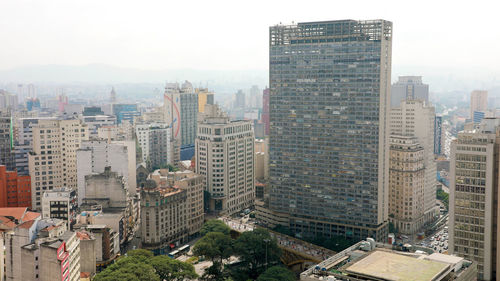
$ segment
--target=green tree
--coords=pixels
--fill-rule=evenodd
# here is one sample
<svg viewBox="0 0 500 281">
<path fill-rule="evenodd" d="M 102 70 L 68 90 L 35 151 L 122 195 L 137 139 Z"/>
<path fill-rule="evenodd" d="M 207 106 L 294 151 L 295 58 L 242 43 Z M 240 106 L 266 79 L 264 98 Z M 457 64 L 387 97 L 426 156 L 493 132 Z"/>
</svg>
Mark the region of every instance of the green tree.
<svg viewBox="0 0 500 281">
<path fill-rule="evenodd" d="M 274 266 L 269 268 L 263 273 L 258 277 L 257 281 L 295 281 L 296 279 L 295 274 L 286 268 L 281 266 Z"/>
<path fill-rule="evenodd" d="M 153 267 L 155 269 L 161 280 L 172 281 L 190 280 L 198 278 L 193 265 L 173 259 L 167 256 L 154 256 L 149 262 Z"/>
<path fill-rule="evenodd" d="M 205 222 L 200 231 L 200 234 L 203 236 L 210 232 L 220 232 L 224 234 L 229 234 L 230 232 L 230 228 L 222 221 L 217 219 L 213 219 L 206 222 Z"/>
<path fill-rule="evenodd" d="M 222 262 L 222 260 L 230 257 L 232 253 L 232 241 L 229 235 L 218 232 L 210 232 L 196 242 L 193 248 L 193 254 L 200 256 L 204 256 L 208 258 L 213 261 L 217 261 Z"/>
<path fill-rule="evenodd" d="M 155 270 L 152 266 L 137 259 L 133 257 L 123 257 L 118 259 L 115 263 L 106 268 L 106 269 L 95 276 L 95 281 L 121 280 L 125 280 L 136 281 L 160 281 L 160 277 L 156 274 Z"/>
<path fill-rule="evenodd" d="M 252 231 L 243 232 L 234 243 L 234 253 L 239 256 L 241 260 L 248 264 L 249 277 L 254 279 L 270 264 L 275 264 L 279 263 L 281 252 L 281 250 L 278 246 L 275 238 L 271 236 L 267 230 L 261 228 L 257 228 Z"/>
<path fill-rule="evenodd" d="M 114 280 L 127 281 L 158 281 L 162 280 L 173 281 L 194 279 L 198 277 L 194 270 L 194 267 L 190 264 L 175 260 L 172 259 L 166 256 L 154 256 L 152 252 L 144 249 L 135 250 L 129 251 L 126 256 L 121 257 L 117 261 L 95 276 L 95 281 L 110 281 Z"/>
</svg>

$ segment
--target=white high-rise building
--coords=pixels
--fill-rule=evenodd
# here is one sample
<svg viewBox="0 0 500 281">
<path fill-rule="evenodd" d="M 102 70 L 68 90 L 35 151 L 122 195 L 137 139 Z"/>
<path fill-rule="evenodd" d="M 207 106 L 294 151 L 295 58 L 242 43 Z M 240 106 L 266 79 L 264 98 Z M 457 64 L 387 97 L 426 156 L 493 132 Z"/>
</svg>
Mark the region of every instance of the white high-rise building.
<svg viewBox="0 0 500 281">
<path fill-rule="evenodd" d="M 218 214 L 230 215 L 250 207 L 254 204 L 255 195 L 254 176 L 254 135 L 251 121 L 232 121 L 215 105 L 205 105 L 205 119 L 198 123 L 198 131 L 196 143 L 196 173 L 205 176 L 205 188 L 210 194 L 210 210 Z"/>
<path fill-rule="evenodd" d="M 408 136 L 413 136 L 417 138 L 419 143 L 424 149 L 425 184 L 424 191 L 424 198 L 425 222 L 432 221 L 439 211 L 439 209 L 436 205 L 436 163 L 434 157 L 434 136 L 435 108 L 422 100 L 407 100 L 401 102 L 399 107 L 391 109 L 390 118 L 390 131 L 391 135 Z"/>
<path fill-rule="evenodd" d="M 164 164 L 173 164 L 171 135 L 171 130 L 167 124 L 163 123 L 149 123 L 145 124 L 135 124 L 135 130 L 137 139 L 142 151 L 142 161 L 145 163 L 150 163 L 151 166 L 160 166 Z"/>
<path fill-rule="evenodd" d="M 33 137 L 32 150 L 29 154 L 29 174 L 31 175 L 32 197 L 32 209 L 41 210 L 41 198 L 44 191 L 48 191 L 56 188 L 66 187 L 77 190 L 77 161 L 76 152 L 80 147 L 81 142 L 88 139 L 88 128 L 80 119 L 62 118 L 60 119 L 44 119 L 38 120 L 38 124 L 32 126 L 32 131 Z"/>
<path fill-rule="evenodd" d="M 116 141 L 110 142 L 102 140 L 84 141 L 77 153 L 78 201 L 78 205 L 82 205 L 82 200 L 86 197 L 85 190 L 85 176 L 104 172 L 106 167 L 111 167 L 111 171 L 117 173 L 124 178 L 129 194 L 133 196 L 136 194 L 136 164 L 135 141 Z"/>
</svg>

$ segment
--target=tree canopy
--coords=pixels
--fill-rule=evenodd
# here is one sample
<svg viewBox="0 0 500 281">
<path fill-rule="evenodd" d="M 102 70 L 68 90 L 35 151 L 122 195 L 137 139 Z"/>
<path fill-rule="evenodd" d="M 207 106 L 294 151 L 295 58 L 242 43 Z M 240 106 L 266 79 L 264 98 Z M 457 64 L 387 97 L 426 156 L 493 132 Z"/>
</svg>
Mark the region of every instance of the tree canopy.
<svg viewBox="0 0 500 281">
<path fill-rule="evenodd" d="M 229 234 L 230 232 L 230 228 L 222 221 L 217 219 L 213 219 L 206 222 L 205 222 L 200 231 L 201 236 L 203 236 L 211 232 L 220 232 L 224 234 Z"/>
<path fill-rule="evenodd" d="M 274 266 L 269 268 L 258 277 L 257 281 L 295 281 L 296 279 L 295 274 L 286 268 L 281 266 Z"/>
<path fill-rule="evenodd" d="M 200 256 L 204 256 L 212 260 L 212 261 L 217 260 L 222 263 L 222 259 L 226 259 L 230 257 L 232 253 L 232 241 L 229 235 L 218 232 L 209 232 L 199 240 L 196 243 L 193 248 L 193 254 Z"/>
<path fill-rule="evenodd" d="M 139 249 L 135 250 L 129 251 L 126 256 L 120 258 L 113 264 L 109 266 L 103 271 L 99 273 L 95 276 L 95 281 L 110 281 L 114 280 L 127 281 L 145 281 L 149 280 L 156 281 L 164 280 L 171 281 L 175 281 L 195 279 L 198 277 L 193 266 L 187 263 L 172 259 L 167 256 L 155 256 L 148 250 Z"/>
<path fill-rule="evenodd" d="M 249 276 L 255 279 L 263 270 L 264 266 L 268 265 L 272 264 L 273 265 L 279 263 L 281 253 L 281 249 L 278 247 L 276 239 L 270 235 L 270 234 L 266 229 L 258 228 L 251 231 L 243 232 L 234 243 L 234 251 L 237 256 L 248 264 Z"/>
</svg>

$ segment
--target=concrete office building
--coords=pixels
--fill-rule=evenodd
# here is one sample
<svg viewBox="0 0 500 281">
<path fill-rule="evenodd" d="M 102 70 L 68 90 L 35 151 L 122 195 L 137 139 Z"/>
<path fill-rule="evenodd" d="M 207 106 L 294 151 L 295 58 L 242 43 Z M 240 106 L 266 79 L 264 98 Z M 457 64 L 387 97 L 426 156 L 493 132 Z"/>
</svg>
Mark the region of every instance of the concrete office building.
<svg viewBox="0 0 500 281">
<path fill-rule="evenodd" d="M 196 142 L 196 173 L 205 177 L 205 190 L 210 193 L 210 211 L 218 214 L 231 215 L 253 206 L 255 197 L 254 174 L 254 136 L 251 121 L 232 121 L 215 105 L 205 107 L 207 113 L 204 120 L 198 124 L 198 134 Z"/>
<path fill-rule="evenodd" d="M 486 112 L 488 108 L 488 92 L 483 90 L 476 90 L 471 92 L 470 99 L 470 118 L 473 119 L 474 113 L 475 111 L 482 112 Z"/>
<path fill-rule="evenodd" d="M 85 176 L 97 173 L 101 173 L 105 171 L 105 167 L 111 167 L 111 171 L 116 172 L 124 178 L 128 192 L 132 196 L 136 194 L 136 164 L 135 141 L 116 141 L 110 142 L 101 140 L 83 141 L 77 152 L 78 205 L 81 205 L 83 198 L 86 198 L 85 187 Z"/>
<path fill-rule="evenodd" d="M 409 100 L 421 100 L 429 103 L 429 85 L 422 82 L 422 76 L 399 76 L 398 81 L 392 85 L 391 94 L 391 107 L 398 107 L 402 101 Z"/>
<path fill-rule="evenodd" d="M 16 167 L 15 165 L 14 150 L 12 119 L 9 112 L 2 111 L 0 114 L 0 165 L 5 165 L 9 171 L 14 171 Z"/>
<path fill-rule="evenodd" d="M 173 164 L 171 134 L 171 130 L 167 124 L 163 123 L 151 123 L 147 124 L 136 124 L 135 128 L 137 140 L 142 150 L 142 161 L 152 167 L 159 167 L 166 164 Z"/>
<path fill-rule="evenodd" d="M 174 247 L 179 246 L 186 242 L 196 234 L 200 230 L 203 223 L 203 177 L 189 171 L 170 173 L 166 170 L 157 170 L 149 177 L 157 183 L 157 187 L 153 188 L 143 188 L 141 191 L 141 217 L 142 247 L 152 250 L 157 254 L 166 254 Z"/>
<path fill-rule="evenodd" d="M 68 225 L 68 230 L 75 222 L 76 216 L 76 212 L 78 207 L 77 200 L 77 191 L 67 188 L 56 188 L 56 189 L 44 191 L 42 198 L 42 216 L 44 219 L 53 218 L 60 219 L 66 221 Z"/>
<path fill-rule="evenodd" d="M 389 188 L 389 219 L 400 233 L 409 234 L 414 234 L 421 230 L 425 222 L 424 195 L 425 181 L 424 148 L 419 144 L 417 137 L 391 135 L 390 140 L 390 155 Z"/>
<path fill-rule="evenodd" d="M 29 154 L 29 173 L 31 177 L 32 195 L 32 207 L 37 210 L 41 210 L 41 198 L 44 191 L 49 191 L 55 188 L 67 187 L 73 190 L 77 190 L 77 160 L 76 153 L 80 146 L 82 141 L 88 140 L 88 132 L 87 127 L 80 119 L 62 118 L 51 120 L 39 120 L 37 124 L 32 128 L 33 132 L 33 139 L 32 150 Z"/>
<path fill-rule="evenodd" d="M 400 106 L 391 109 L 390 118 L 390 129 L 391 135 L 408 136 L 413 136 L 417 138 L 419 143 L 424 149 L 425 184 L 424 191 L 424 198 L 423 202 L 425 211 L 425 223 L 433 221 L 439 212 L 439 208 L 436 204 L 436 164 L 434 156 L 434 137 L 435 109 L 426 102 L 422 100 L 407 100 L 401 102 Z M 410 180 L 408 177 L 406 180 Z"/>
<path fill-rule="evenodd" d="M 457 139 L 451 143 L 450 184 L 449 253 L 478 262 L 478 280 L 495 280 L 495 273 L 499 272 L 498 258 L 500 254 L 497 250 L 498 234 L 497 226 L 499 222 L 497 201 L 499 181 L 498 176 L 500 162 L 498 158 L 500 151 L 500 119 L 486 118 L 481 124 L 472 126 L 459 133 Z"/>
<path fill-rule="evenodd" d="M 388 228 L 389 146 L 388 148 L 392 43 L 392 23 L 384 20 L 361 21 L 341 20 L 337 21 L 312 22 L 270 26 L 270 139 L 269 143 L 270 171 L 270 208 L 274 211 L 290 215 L 289 227 L 296 233 L 306 236 L 324 236 L 339 235 L 361 239 L 365 237 L 375 237 L 378 241 L 386 238 Z"/>
</svg>

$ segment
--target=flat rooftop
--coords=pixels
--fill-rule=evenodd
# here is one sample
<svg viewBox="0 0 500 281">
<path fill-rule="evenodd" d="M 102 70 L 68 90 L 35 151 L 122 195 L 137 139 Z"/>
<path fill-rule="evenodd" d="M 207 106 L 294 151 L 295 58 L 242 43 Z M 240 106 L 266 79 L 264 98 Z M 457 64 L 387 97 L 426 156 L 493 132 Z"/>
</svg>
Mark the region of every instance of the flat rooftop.
<svg viewBox="0 0 500 281">
<path fill-rule="evenodd" d="M 345 271 L 361 276 L 374 278 L 378 278 L 382 280 L 399 281 L 426 281 L 439 280 L 438 277 L 447 272 L 450 266 L 449 264 L 430 260 L 418 259 L 417 258 L 389 252 L 375 250 L 368 255 L 345 269 Z"/>
</svg>

